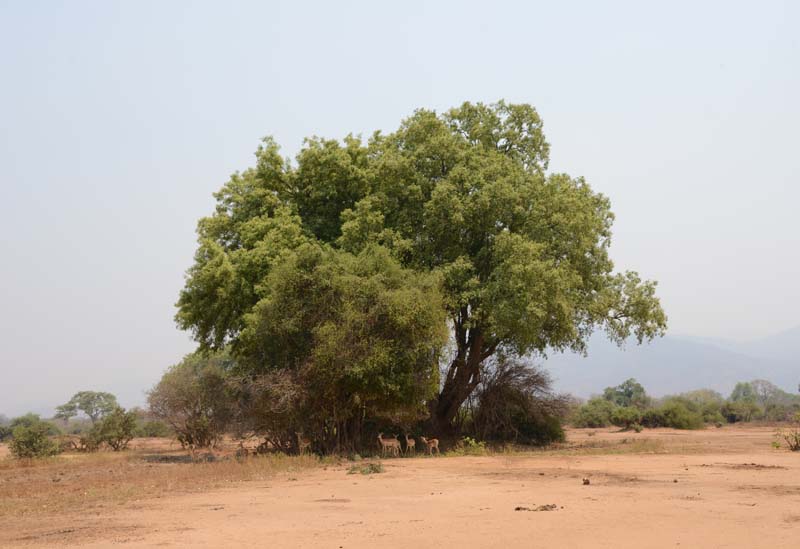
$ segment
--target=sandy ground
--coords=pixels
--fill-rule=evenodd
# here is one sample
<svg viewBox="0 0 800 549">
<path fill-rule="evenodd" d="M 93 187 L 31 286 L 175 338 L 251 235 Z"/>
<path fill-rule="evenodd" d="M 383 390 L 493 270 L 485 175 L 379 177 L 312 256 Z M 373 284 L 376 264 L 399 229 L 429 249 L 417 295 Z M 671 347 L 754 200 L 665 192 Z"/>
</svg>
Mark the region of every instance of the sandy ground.
<svg viewBox="0 0 800 549">
<path fill-rule="evenodd" d="M 79 545 L 85 547 L 319 547 L 323 548 L 398 547 L 534 547 L 651 548 L 674 547 L 705 548 L 800 548 L 800 454 L 771 448 L 774 428 L 715 428 L 699 432 L 649 431 L 638 434 L 580 430 L 569 432 L 570 441 L 589 446 L 582 450 L 509 456 L 394 459 L 384 461 L 385 473 L 369 475 L 346 474 L 350 464 L 277 475 L 272 480 L 237 483 L 228 488 L 129 503 L 119 510 L 92 516 L 75 514 L 19 529 L 5 525 L 0 545 L 11 547 L 43 547 Z M 554 510 L 514 510 L 519 507 L 531 509 L 554 504 Z"/>
</svg>

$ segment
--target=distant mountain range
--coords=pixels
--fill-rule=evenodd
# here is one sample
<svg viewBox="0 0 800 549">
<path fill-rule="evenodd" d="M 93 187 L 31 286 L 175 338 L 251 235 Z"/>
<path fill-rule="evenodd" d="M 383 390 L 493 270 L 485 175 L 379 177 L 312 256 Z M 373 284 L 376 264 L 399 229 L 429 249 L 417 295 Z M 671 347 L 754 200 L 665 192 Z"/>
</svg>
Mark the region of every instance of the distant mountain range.
<svg viewBox="0 0 800 549">
<path fill-rule="evenodd" d="M 668 336 L 641 346 L 631 343 L 621 349 L 599 335 L 593 336 L 589 343 L 588 356 L 584 357 L 573 353 L 553 354 L 543 363 L 553 376 L 556 389 L 582 397 L 601 393 L 604 387 L 616 385 L 629 378 L 636 378 L 654 397 L 702 388 L 714 389 L 727 396 L 737 381 L 748 381 L 754 379 L 767 379 L 790 393 L 797 394 L 800 381 L 800 325 L 790 330 L 757 340 L 742 343 L 716 339 L 676 336 Z"/>
</svg>

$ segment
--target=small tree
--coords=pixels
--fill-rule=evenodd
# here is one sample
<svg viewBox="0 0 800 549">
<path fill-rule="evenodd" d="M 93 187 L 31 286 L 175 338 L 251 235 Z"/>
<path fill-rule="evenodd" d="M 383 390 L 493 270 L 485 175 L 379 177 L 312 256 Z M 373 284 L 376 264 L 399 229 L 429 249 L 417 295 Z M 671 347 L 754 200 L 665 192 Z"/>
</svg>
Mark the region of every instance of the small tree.
<svg viewBox="0 0 800 549">
<path fill-rule="evenodd" d="M 134 411 L 127 412 L 123 409 L 118 407 L 112 411 L 97 424 L 93 428 L 90 434 L 95 440 L 101 443 L 105 443 L 116 452 L 127 448 L 128 443 L 133 439 L 136 428 L 136 415 Z"/>
<path fill-rule="evenodd" d="M 189 354 L 178 364 L 171 367 L 147 396 L 151 412 L 170 426 L 183 446 L 191 449 L 214 446 L 229 424 L 233 415 L 233 402 L 228 385 L 226 371 L 233 365 L 227 353 L 221 352 L 209 356 L 198 353 Z"/>
<path fill-rule="evenodd" d="M 627 430 L 631 428 L 634 424 L 640 423 L 642 415 L 641 411 L 634 407 L 629 406 L 627 407 L 619 407 L 614 410 L 611 415 L 611 422 L 615 425 Z"/>
<path fill-rule="evenodd" d="M 590 400 L 585 404 L 578 408 L 573 417 L 572 422 L 575 427 L 587 427 L 594 428 L 605 427 L 611 424 L 611 418 L 614 411 L 617 407 L 614 403 L 603 398 L 595 397 Z"/>
<path fill-rule="evenodd" d="M 647 395 L 643 386 L 634 379 L 630 378 L 619 385 L 615 387 L 609 387 L 604 390 L 603 398 L 619 406 L 625 407 L 634 406 L 640 409 L 646 408 L 650 402 L 650 398 Z"/>
<path fill-rule="evenodd" d="M 551 379 L 547 372 L 534 365 L 526 363 L 518 357 L 501 354 L 491 361 L 474 397 L 474 408 L 472 431 L 479 440 L 515 441 L 526 444 L 546 444 L 565 439 L 560 420 L 568 406 L 566 396 L 555 394 L 551 387 Z"/>
<path fill-rule="evenodd" d="M 49 438 L 49 424 L 40 421 L 27 426 L 21 425 L 13 429 L 13 438 L 10 444 L 10 450 L 13 456 L 20 459 L 29 458 L 37 458 L 53 456 L 60 452 L 57 444 Z"/>
<path fill-rule="evenodd" d="M 82 412 L 95 424 L 97 420 L 110 413 L 114 410 L 119 407 L 116 397 L 112 394 L 104 392 L 86 391 L 81 391 L 72 396 L 69 402 L 57 407 L 55 417 L 66 421 Z"/>
</svg>

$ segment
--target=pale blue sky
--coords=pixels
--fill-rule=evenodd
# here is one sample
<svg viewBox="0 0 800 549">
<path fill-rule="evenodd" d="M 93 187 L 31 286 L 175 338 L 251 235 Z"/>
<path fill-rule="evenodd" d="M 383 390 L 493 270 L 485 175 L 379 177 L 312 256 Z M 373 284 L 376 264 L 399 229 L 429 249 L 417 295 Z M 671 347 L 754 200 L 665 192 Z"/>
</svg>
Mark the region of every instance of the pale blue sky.
<svg viewBox="0 0 800 549">
<path fill-rule="evenodd" d="M 48 408 L 84 388 L 111 390 L 127 405 L 138 403 L 163 370 L 194 346 L 174 325 L 172 308 L 195 249 L 195 220 L 213 210 L 212 194 L 232 172 L 250 166 L 259 138 L 271 133 L 292 156 L 307 135 L 332 137 L 392 129 L 417 107 L 445 109 L 466 100 L 529 102 L 540 110 L 552 148 L 551 169 L 581 176 L 610 197 L 617 217 L 612 253 L 619 266 L 658 280 L 673 333 L 747 340 L 800 324 L 800 248 L 798 138 L 800 123 L 800 2 L 437 2 L 396 2 L 385 8 L 374 2 L 53 2 L 0 0 L 0 258 L 0 413 Z"/>
</svg>

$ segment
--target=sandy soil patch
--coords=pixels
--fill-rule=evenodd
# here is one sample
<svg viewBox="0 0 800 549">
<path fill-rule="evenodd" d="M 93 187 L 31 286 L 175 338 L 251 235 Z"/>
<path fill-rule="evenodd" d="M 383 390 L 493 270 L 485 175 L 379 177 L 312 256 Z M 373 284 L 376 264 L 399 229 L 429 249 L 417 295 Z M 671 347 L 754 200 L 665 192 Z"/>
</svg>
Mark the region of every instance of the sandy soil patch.
<svg viewBox="0 0 800 549">
<path fill-rule="evenodd" d="M 348 474 L 351 462 L 299 470 L 276 469 L 257 478 L 172 494 L 126 500 L 120 505 L 32 512 L 8 522 L 0 535 L 0 547 L 108 546 L 145 547 L 223 547 L 238 546 L 358 548 L 363 547 L 638 547 L 800 547 L 800 454 L 771 449 L 772 427 L 728 427 L 695 432 L 659 430 L 637 434 L 595 430 L 571 430 L 567 447 L 519 455 L 397 459 L 383 460 L 384 472 L 370 475 Z M 186 468 L 198 467 L 190 464 L 171 465 Z"/>
</svg>

